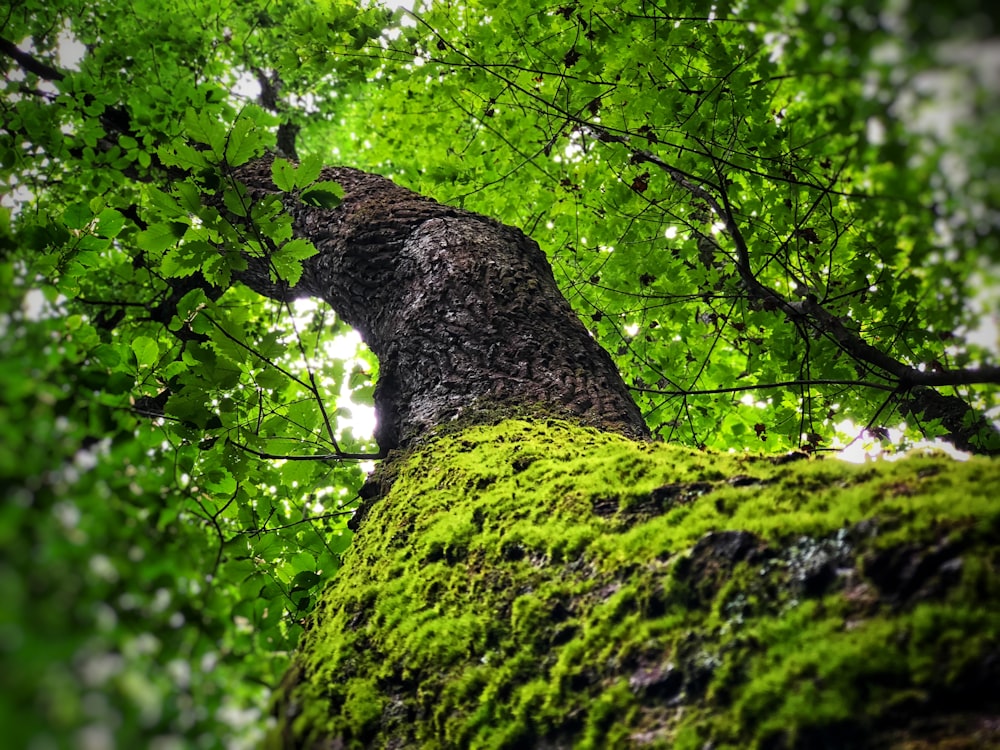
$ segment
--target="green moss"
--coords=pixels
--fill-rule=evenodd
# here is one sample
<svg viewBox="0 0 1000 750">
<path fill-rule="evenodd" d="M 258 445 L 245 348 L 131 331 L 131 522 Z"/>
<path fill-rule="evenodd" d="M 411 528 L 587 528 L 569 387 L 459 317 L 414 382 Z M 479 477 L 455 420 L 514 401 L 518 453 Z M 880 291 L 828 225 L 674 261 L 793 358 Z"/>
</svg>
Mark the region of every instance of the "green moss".
<svg viewBox="0 0 1000 750">
<path fill-rule="evenodd" d="M 367 734 L 371 732 L 381 717 L 383 709 L 384 699 L 373 680 L 358 678 L 351 681 L 346 692 L 346 697 L 343 709 L 346 718 L 359 734 Z"/>
<path fill-rule="evenodd" d="M 996 663 L 1000 622 L 996 545 L 1000 523 L 1000 465 L 986 460 L 957 463 L 935 456 L 861 466 L 812 459 L 788 463 L 639 443 L 565 422 L 509 420 L 449 433 L 400 460 L 390 494 L 373 504 L 303 646 L 298 662 L 304 678 L 281 699 L 300 713 L 293 731 L 306 746 L 333 738 L 351 747 L 589 747 L 766 748 L 808 746 L 820 732 L 829 747 L 861 747 L 890 731 L 906 740 L 906 714 L 953 713 L 957 701 L 991 711 L 976 686 L 997 676 L 979 664 Z"/>
</svg>

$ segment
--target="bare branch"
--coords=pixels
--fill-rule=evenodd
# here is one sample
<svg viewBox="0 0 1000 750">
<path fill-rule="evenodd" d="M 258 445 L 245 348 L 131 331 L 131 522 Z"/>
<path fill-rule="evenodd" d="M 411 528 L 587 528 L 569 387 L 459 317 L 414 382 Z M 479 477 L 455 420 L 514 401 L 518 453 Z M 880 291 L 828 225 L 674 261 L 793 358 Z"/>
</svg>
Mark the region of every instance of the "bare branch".
<svg viewBox="0 0 1000 750">
<path fill-rule="evenodd" d="M 898 391 L 900 386 L 883 383 L 864 381 L 833 379 L 817 379 L 815 380 L 795 380 L 708 389 L 686 390 L 665 390 L 640 387 L 628 387 L 631 391 L 656 395 L 682 397 L 700 395 L 712 395 L 770 389 L 774 388 L 809 387 L 831 385 L 863 387 L 892 392 Z"/>
<path fill-rule="evenodd" d="M 302 461 L 360 460 L 378 460 L 386 457 L 384 452 L 370 453 L 357 453 L 341 452 L 306 456 L 275 454 L 259 451 L 231 439 L 227 439 L 227 442 L 259 458 L 271 460 Z"/>
<path fill-rule="evenodd" d="M 31 73 L 45 80 L 52 81 L 59 81 L 65 79 L 65 74 L 61 71 L 17 47 L 14 43 L 0 36 L 0 52 L 14 60 L 24 71 Z"/>
</svg>

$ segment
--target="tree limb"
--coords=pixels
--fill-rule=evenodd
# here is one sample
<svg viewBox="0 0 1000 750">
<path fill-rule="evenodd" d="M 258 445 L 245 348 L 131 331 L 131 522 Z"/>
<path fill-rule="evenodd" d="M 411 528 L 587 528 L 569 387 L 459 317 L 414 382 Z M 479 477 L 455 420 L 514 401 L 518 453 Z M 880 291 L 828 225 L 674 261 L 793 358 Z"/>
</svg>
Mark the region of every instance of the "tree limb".
<svg viewBox="0 0 1000 750">
<path fill-rule="evenodd" d="M 713 182 L 695 177 L 673 166 L 653 152 L 633 148 L 629 137 L 612 133 L 589 123 L 589 128 L 601 142 L 622 144 L 631 152 L 633 161 L 653 165 L 667 173 L 673 182 L 695 197 L 706 202 L 723 223 L 736 251 L 735 267 L 751 299 L 759 301 L 765 308 L 781 310 L 790 321 L 806 326 L 831 339 L 856 362 L 875 369 L 896 380 L 895 389 L 900 392 L 900 408 L 904 416 L 911 415 L 923 431 L 921 420 L 939 420 L 948 432 L 946 437 L 962 450 L 989 455 L 1000 453 L 1000 432 L 990 420 L 958 397 L 941 394 L 934 387 L 1000 383 L 1000 366 L 967 369 L 930 371 L 908 365 L 866 342 L 858 333 L 850 330 L 811 295 L 794 302 L 760 282 L 751 266 L 749 248 L 738 223 L 725 186 L 725 180 L 716 164 L 717 181 Z"/>
</svg>

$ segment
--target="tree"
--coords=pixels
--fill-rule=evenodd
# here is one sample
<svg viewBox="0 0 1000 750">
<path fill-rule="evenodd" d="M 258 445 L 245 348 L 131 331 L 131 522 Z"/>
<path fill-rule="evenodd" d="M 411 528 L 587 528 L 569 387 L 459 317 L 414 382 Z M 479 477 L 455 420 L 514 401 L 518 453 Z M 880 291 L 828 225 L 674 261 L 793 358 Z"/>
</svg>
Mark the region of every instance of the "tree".
<svg viewBox="0 0 1000 750">
<path fill-rule="evenodd" d="M 0 32 L 6 66 L 0 163 L 14 191 L 3 225 L 3 412 L 8 431 L 2 528 L 14 562 L 0 568 L 6 602 L 5 722 L 17 727 L 16 744 L 46 741 L 227 745 L 259 733 L 263 695 L 278 685 L 272 742 L 290 745 L 800 746 L 989 741 L 997 625 L 995 463 L 916 460 L 859 469 L 796 457 L 835 446 L 837 421 L 851 419 L 869 440 L 940 435 L 967 451 L 996 453 L 996 365 L 974 334 L 995 300 L 995 90 L 973 78 L 955 91 L 940 83 L 958 67 L 980 74 L 954 43 L 982 40 L 993 19 L 985 9 L 914 4 L 905 15 L 848 4 L 660 7 L 648 3 L 440 4 L 412 13 L 338 3 L 279 2 L 235 7 L 107 2 L 13 5 Z M 348 419 L 367 400 L 378 408 L 377 443 L 354 435 Z M 965 119 L 929 123 L 920 115 L 947 93 Z M 331 355 L 353 325 L 371 349 Z M 335 576 L 351 538 L 346 519 L 359 531 L 347 566 Z M 805 452 L 765 460 L 758 449 Z M 380 461 L 368 483 L 358 461 Z M 650 434 L 691 448 L 648 444 Z"/>
</svg>

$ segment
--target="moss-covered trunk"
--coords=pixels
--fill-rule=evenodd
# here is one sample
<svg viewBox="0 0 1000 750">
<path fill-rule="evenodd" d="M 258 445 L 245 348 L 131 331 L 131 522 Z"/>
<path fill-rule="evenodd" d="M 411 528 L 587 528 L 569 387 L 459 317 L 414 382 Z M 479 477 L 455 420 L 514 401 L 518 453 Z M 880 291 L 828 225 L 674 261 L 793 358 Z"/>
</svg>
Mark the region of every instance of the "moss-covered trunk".
<svg viewBox="0 0 1000 750">
<path fill-rule="evenodd" d="M 371 508 L 343 567 L 330 585 L 276 705 L 280 721 L 271 739 L 276 748 L 448 748 L 668 747 L 673 748 L 980 748 L 1000 745 L 1000 588 L 998 560 L 1000 464 L 979 458 L 965 463 L 927 456 L 860 466 L 829 460 L 743 458 L 642 443 L 563 422 L 537 419 L 474 427 L 438 438 L 402 459 L 391 492 Z"/>
</svg>

